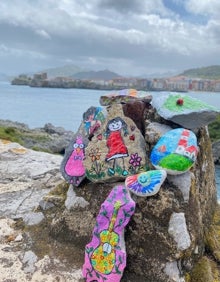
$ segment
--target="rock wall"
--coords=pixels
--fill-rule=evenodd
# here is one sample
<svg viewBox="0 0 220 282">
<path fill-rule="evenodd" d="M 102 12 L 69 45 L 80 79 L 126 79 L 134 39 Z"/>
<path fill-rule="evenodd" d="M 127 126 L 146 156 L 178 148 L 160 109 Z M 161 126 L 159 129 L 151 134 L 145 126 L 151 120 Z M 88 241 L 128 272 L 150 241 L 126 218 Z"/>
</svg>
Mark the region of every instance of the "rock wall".
<svg viewBox="0 0 220 282">
<path fill-rule="evenodd" d="M 84 263 L 85 246 L 91 241 L 92 234 L 100 208 L 114 186 L 119 185 L 124 185 L 124 181 L 120 179 L 113 183 L 93 183 L 85 178 L 78 187 L 67 185 L 61 176 L 59 169 L 62 160 L 61 156 L 32 151 L 14 143 L 10 143 L 2 140 L 0 144 L 0 177 L 0 187 L 1 217 L 5 217 L 6 221 L 1 220 L 2 225 L 9 225 L 6 233 L 1 227 L 0 238 L 1 249 L 0 259 L 3 263 L 0 267 L 4 280 L 17 279 L 16 275 L 24 280 L 36 281 L 36 276 L 47 281 L 83 281 L 81 269 Z M 126 226 L 124 235 L 127 255 L 127 264 L 121 282 L 175 282 L 198 282 L 203 280 L 190 280 L 190 276 L 198 270 L 196 266 L 208 260 L 202 256 L 206 253 L 207 241 L 209 254 L 216 242 L 210 239 L 215 236 L 211 223 L 217 202 L 212 147 L 206 126 L 193 130 L 197 138 L 199 152 L 194 166 L 187 172 L 177 175 L 168 175 L 157 194 L 149 197 L 139 197 L 135 195 L 130 195 L 137 205 L 130 221 Z M 139 126 L 146 144 L 146 154 L 148 158 L 159 138 L 166 133 L 180 126 L 172 122 L 159 117 L 157 111 L 151 107 L 147 107 L 140 111 L 144 121 Z M 48 134 L 58 134 L 56 129 L 49 125 L 44 128 Z M 13 258 L 6 260 L 8 248 Z M 11 264 L 11 270 L 6 272 L 7 266 Z M 18 230 L 10 229 L 13 225 L 17 226 Z M 150 161 L 148 169 L 154 169 Z M 129 115 L 127 107 L 123 113 Z M 218 255 L 214 258 L 219 261 Z"/>
<path fill-rule="evenodd" d="M 151 282 L 185 281 L 185 276 L 192 268 L 196 262 L 204 254 L 204 234 L 208 230 L 216 204 L 216 192 L 214 172 L 214 165 L 211 144 L 206 127 L 195 130 L 198 141 L 199 151 L 197 160 L 193 168 L 189 171 L 180 175 L 168 176 L 160 190 L 155 196 L 144 198 L 133 195 L 132 196 L 136 203 L 136 209 L 132 218 L 125 231 L 125 239 L 127 254 L 127 264 L 122 281 L 146 281 Z M 74 245 L 80 247 L 79 257 L 81 257 L 81 262 L 83 265 L 84 252 L 85 244 L 91 240 L 91 236 L 96 217 L 102 204 L 111 190 L 114 184 L 95 184 L 88 181 L 84 181 L 81 186 L 74 189 L 70 186 L 73 204 L 68 206 L 63 213 L 58 213 L 52 222 L 50 230 L 51 236 L 61 241 L 67 241 Z M 146 111 L 145 121 L 146 125 L 145 136 L 148 154 L 161 136 L 169 130 L 177 127 L 177 125 L 159 118 L 154 109 Z"/>
</svg>

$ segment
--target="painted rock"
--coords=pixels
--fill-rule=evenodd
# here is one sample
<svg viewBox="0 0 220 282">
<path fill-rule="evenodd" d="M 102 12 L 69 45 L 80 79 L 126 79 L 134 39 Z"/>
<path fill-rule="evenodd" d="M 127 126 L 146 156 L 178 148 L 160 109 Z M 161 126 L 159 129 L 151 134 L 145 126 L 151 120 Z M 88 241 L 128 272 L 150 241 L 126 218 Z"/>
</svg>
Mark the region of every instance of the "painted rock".
<svg viewBox="0 0 220 282">
<path fill-rule="evenodd" d="M 108 93 L 105 95 L 101 96 L 99 101 L 102 106 L 108 106 L 114 103 L 126 103 L 134 101 L 144 101 L 142 102 L 150 103 L 153 97 L 146 92 L 144 91 L 139 91 L 135 89 L 124 89 L 122 90 L 116 91 Z"/>
<path fill-rule="evenodd" d="M 84 161 L 84 164 L 86 168 L 86 177 L 93 182 L 115 182 L 120 180 L 124 180 L 127 176 L 139 173 L 146 170 L 145 169 L 147 161 L 146 150 L 146 143 L 142 134 L 133 121 L 129 118 L 124 116 L 121 104 L 115 104 L 110 107 L 105 123 L 101 127 L 99 131 L 94 134 L 94 136 L 86 148 L 85 153 L 86 157 Z"/>
<path fill-rule="evenodd" d="M 94 135 L 94 134 L 100 127 L 103 122 L 104 124 L 106 113 L 105 114 L 104 109 L 101 107 L 97 107 L 91 106 L 85 113 L 84 111 L 83 118 L 84 127 L 87 137 L 88 135 L 88 139 L 91 139 Z"/>
<path fill-rule="evenodd" d="M 81 182 L 85 179 L 86 175 L 86 170 L 83 161 L 85 158 L 85 149 L 91 139 L 96 131 L 100 128 L 101 124 L 105 121 L 105 113 L 101 107 L 97 107 L 91 106 L 83 115 L 83 120 L 77 132 L 67 148 L 66 148 L 63 160 L 60 169 L 63 176 L 66 181 L 74 186 L 79 186 Z"/>
<path fill-rule="evenodd" d="M 167 174 L 165 170 L 153 170 L 145 172 L 142 173 L 127 177 L 125 181 L 126 186 L 130 191 L 138 196 L 142 196 L 142 197 L 155 195 L 160 189 L 161 186 L 166 178 Z"/>
<path fill-rule="evenodd" d="M 118 282 L 121 280 L 126 263 L 126 254 L 124 238 L 124 230 L 135 210 L 135 202 L 131 199 L 129 191 L 122 184 L 113 188 L 109 195 L 102 205 L 96 220 L 95 227 L 93 231 L 92 241 L 86 245 L 85 252 L 85 259 L 83 267 L 83 275 L 86 281 L 90 282 L 94 281 L 101 282 L 105 281 Z"/>
<path fill-rule="evenodd" d="M 161 137 L 153 149 L 150 156 L 151 161 L 154 167 L 158 169 L 162 169 L 166 170 L 168 174 L 180 174 L 185 172 L 191 168 L 196 160 L 198 152 L 197 139 L 194 133 L 187 129 L 182 128 L 178 128 L 169 131 Z"/>
<path fill-rule="evenodd" d="M 161 94 L 153 98 L 152 103 L 153 107 L 157 110 L 158 114 L 167 120 L 170 120 L 179 125 L 185 128 L 191 129 L 195 129 L 206 125 L 215 120 L 220 111 L 220 110 L 198 99 L 190 97 L 189 95 L 175 93 L 173 94 L 165 95 Z"/>
<path fill-rule="evenodd" d="M 68 147 L 65 152 L 65 154 L 63 160 L 61 164 L 61 172 L 63 176 L 66 181 L 74 186 L 79 186 L 79 185 L 85 177 L 85 168 L 83 162 L 83 161 L 85 157 L 85 139 L 87 143 L 87 140 L 80 135 L 77 135 L 76 138 L 71 141 Z"/>
</svg>

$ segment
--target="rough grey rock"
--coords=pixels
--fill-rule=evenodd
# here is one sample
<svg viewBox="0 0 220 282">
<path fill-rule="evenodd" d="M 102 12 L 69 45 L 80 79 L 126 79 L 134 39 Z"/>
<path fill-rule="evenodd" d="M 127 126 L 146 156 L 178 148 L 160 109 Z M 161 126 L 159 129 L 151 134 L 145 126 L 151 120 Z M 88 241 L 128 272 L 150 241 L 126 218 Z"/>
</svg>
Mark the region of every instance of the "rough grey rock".
<svg viewBox="0 0 220 282">
<path fill-rule="evenodd" d="M 172 281 L 179 282 L 185 282 L 185 280 L 182 276 L 181 278 L 181 269 L 179 269 L 179 267 L 177 263 L 177 261 L 173 261 L 171 262 L 167 262 L 165 268 L 164 267 L 164 272 L 168 275 L 171 280 L 172 278 Z"/>
<path fill-rule="evenodd" d="M 24 147 L 32 149 L 33 148 L 43 151 L 47 151 L 51 153 L 59 153 L 63 154 L 66 148 L 72 139 L 74 135 L 73 131 L 68 131 L 61 127 L 56 127 L 49 123 L 45 124 L 43 128 L 30 129 L 27 125 L 23 123 L 15 122 L 8 120 L 0 120 L 0 126 L 7 128 L 16 128 L 21 134 L 21 140 Z"/>
<path fill-rule="evenodd" d="M 187 229 L 185 217 L 184 213 L 180 212 L 182 213 L 173 213 L 170 218 L 168 231 L 169 233 L 174 239 L 177 244 L 177 248 L 182 251 L 187 249 L 190 247 L 191 243 L 190 237 Z"/>
<path fill-rule="evenodd" d="M 180 179 L 167 178 L 157 195 L 147 198 L 131 195 L 136 202 L 136 210 L 125 230 L 125 238 L 127 257 L 127 265 L 121 282 L 141 281 L 156 282 L 165 282 L 184 281 L 184 273 L 189 272 L 199 258 L 203 255 L 205 250 L 204 235 L 208 230 L 216 203 L 216 193 L 214 169 L 214 164 L 211 152 L 211 143 L 206 128 L 198 128 L 196 133 L 200 150 L 195 165 L 183 181 L 187 180 L 186 188 L 179 184 Z M 21 231 L 6 229 L 8 236 L 1 235 L 0 257 L 1 261 L 0 270 L 4 280 L 9 279 L 23 281 L 37 281 L 79 281 L 82 277 L 80 269 L 84 261 L 85 246 L 90 240 L 96 217 L 102 204 L 113 187 L 117 183 L 94 183 L 86 181 L 74 190 L 75 195 L 70 194 L 70 203 L 79 198 L 90 204 L 85 206 L 79 205 L 72 205 L 69 211 L 64 204 L 56 205 L 51 198 L 57 199 L 61 196 L 52 194 L 42 197 L 46 201 L 46 197 L 50 197 L 50 202 L 54 203 L 56 210 L 51 212 L 43 211 L 45 219 L 40 225 L 27 227 L 34 228 L 32 234 L 40 246 L 44 237 L 50 235 L 43 247 L 46 249 L 40 260 L 36 249 L 13 250 L 13 246 L 10 242 L 11 238 L 16 238 Z M 18 197 L 19 203 L 13 202 L 18 212 L 23 203 L 19 197 L 20 190 L 25 192 L 24 199 L 29 198 L 33 187 L 37 191 L 51 188 L 57 185 L 62 179 L 57 169 L 51 169 L 52 163 L 47 166 L 39 176 L 36 172 L 36 162 L 33 166 L 33 171 L 25 172 L 20 176 L 9 167 L 14 158 L 23 157 L 27 153 L 25 148 L 21 147 L 9 148 L 7 144 L 1 144 L 0 155 L 5 165 L 0 168 L 5 170 L 1 175 L 2 181 L 0 185 L 1 197 L 7 196 L 6 200 L 2 202 L 5 211 L 8 203 L 10 208 L 9 194 L 14 200 Z M 149 127 L 145 137 L 148 155 L 163 131 L 164 123 L 153 109 L 147 115 L 146 125 L 156 123 L 154 127 Z M 17 257 L 23 257 L 27 250 L 34 252 L 39 260 L 34 265 L 36 269 L 33 274 L 24 272 L 22 263 Z M 173 214 L 183 214 L 180 219 L 181 224 L 172 224 L 171 218 Z M 56 252 L 59 245 L 62 250 L 61 256 L 62 260 L 56 260 Z M 27 234 L 23 234 L 23 246 L 30 247 L 30 242 L 26 238 Z M 184 245 L 173 235 L 180 234 L 182 231 Z M 57 165 L 59 171 L 61 157 L 58 156 Z M 175 128 L 176 124 L 169 122 L 170 128 Z M 46 163 L 50 156 L 46 153 L 45 158 Z M 174 233 L 168 230 L 175 226 Z M 33 211 L 32 208 L 28 207 L 28 212 Z M 22 245 L 18 241 L 16 247 Z M 33 156 L 38 159 L 38 154 Z M 31 157 L 30 164 L 34 161 Z M 51 273 L 53 268 L 56 273 Z"/>
<path fill-rule="evenodd" d="M 185 202 L 187 202 L 189 201 L 190 193 L 191 182 L 192 183 L 191 177 L 193 177 L 193 175 L 192 173 L 187 171 L 186 173 L 179 175 L 173 176 L 175 175 L 169 175 L 167 176 L 170 183 L 172 183 L 178 188 L 176 189 L 180 189 L 181 191 Z"/>
<path fill-rule="evenodd" d="M 36 255 L 31 251 L 27 251 L 26 253 L 25 251 L 23 258 L 22 257 L 22 262 L 24 266 L 24 272 L 27 273 L 32 273 L 36 270 L 35 263 L 36 263 L 38 259 Z"/>
<path fill-rule="evenodd" d="M 23 220 L 26 225 L 36 225 L 40 223 L 45 218 L 43 214 L 44 213 L 38 212 L 32 212 L 28 213 L 27 212 L 24 216 L 23 214 Z"/>
<path fill-rule="evenodd" d="M 212 144 L 212 151 L 214 162 L 218 164 L 220 163 L 220 140 L 217 141 Z"/>
<path fill-rule="evenodd" d="M 89 206 L 89 202 L 88 202 L 82 197 L 80 197 L 76 196 L 76 194 L 74 190 L 74 188 L 71 184 L 70 186 L 67 193 L 67 197 L 65 202 L 65 206 L 67 209 L 68 210 L 74 209 L 74 208 L 78 207 L 85 208 L 88 204 Z"/>
<path fill-rule="evenodd" d="M 42 152 L 36 152 L 23 147 L 16 143 L 12 143 L 0 140 L 0 203 L 1 207 L 0 212 L 0 265 L 1 281 L 43 281 L 47 282 L 62 281 L 69 281 L 78 282 L 82 277 L 80 266 L 75 262 L 70 264 L 66 264 L 63 258 L 65 252 L 69 251 L 69 247 L 63 245 L 57 256 L 57 251 L 60 247 L 52 238 L 48 238 L 48 231 L 45 224 L 47 217 L 43 212 L 36 211 L 39 204 L 44 196 L 53 188 L 63 182 L 59 169 L 62 157 Z M 28 231 L 23 229 L 24 223 Z M 41 222 L 44 218 L 44 224 Z"/>
<path fill-rule="evenodd" d="M 0 140 L 0 197 L 1 209 L 0 214 L 1 216 L 20 217 L 24 216 L 37 207 L 42 197 L 48 193 L 51 188 L 63 181 L 59 169 L 60 164 L 62 157 L 58 155 L 54 155 L 42 152 L 38 152 L 28 149 L 27 149 L 16 143 L 7 142 Z"/>
</svg>

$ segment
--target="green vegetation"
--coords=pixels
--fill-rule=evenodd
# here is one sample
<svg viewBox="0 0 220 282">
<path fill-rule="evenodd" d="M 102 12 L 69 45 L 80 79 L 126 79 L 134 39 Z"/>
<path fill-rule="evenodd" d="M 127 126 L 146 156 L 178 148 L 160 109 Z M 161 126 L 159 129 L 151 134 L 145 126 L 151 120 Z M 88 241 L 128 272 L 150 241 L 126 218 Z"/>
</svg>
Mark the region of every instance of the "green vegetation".
<svg viewBox="0 0 220 282">
<path fill-rule="evenodd" d="M 218 115 L 218 116 L 214 122 L 210 123 L 208 127 L 209 131 L 209 134 L 212 142 L 219 140 L 220 140 L 220 115 Z"/>
<path fill-rule="evenodd" d="M 36 151 L 42 151 L 46 152 L 51 153 L 47 148 L 45 145 L 51 141 L 51 137 L 46 133 L 26 131 L 26 130 L 19 129 L 15 127 L 8 127 L 0 126 L 0 139 L 7 140 L 7 141 L 19 143 L 21 145 Z"/>
<path fill-rule="evenodd" d="M 21 134 L 16 128 L 12 127 L 0 127 L 0 139 L 4 139 L 9 141 L 18 143 L 22 145 L 23 145 L 23 142 L 21 138 Z"/>
<path fill-rule="evenodd" d="M 220 79 L 220 67 L 219 65 L 216 65 L 212 66 L 199 68 L 191 69 L 184 71 L 181 75 L 193 78 L 211 79 Z"/>
<path fill-rule="evenodd" d="M 215 261 L 212 260 L 207 257 L 203 256 L 194 267 L 189 275 L 188 272 L 185 277 L 185 281 L 188 282 L 219 282 L 220 276 L 219 272 L 218 267 Z"/>
</svg>

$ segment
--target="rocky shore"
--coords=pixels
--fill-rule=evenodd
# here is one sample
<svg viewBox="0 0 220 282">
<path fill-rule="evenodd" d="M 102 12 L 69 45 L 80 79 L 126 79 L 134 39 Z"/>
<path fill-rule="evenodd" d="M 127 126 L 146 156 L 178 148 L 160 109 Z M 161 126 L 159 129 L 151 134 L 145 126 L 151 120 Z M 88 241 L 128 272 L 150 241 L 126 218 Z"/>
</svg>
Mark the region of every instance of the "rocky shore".
<svg viewBox="0 0 220 282">
<path fill-rule="evenodd" d="M 24 147 L 41 151 L 44 151 L 55 154 L 64 154 L 65 149 L 69 144 L 74 136 L 74 132 L 68 131 L 61 127 L 56 127 L 49 123 L 45 124 L 43 128 L 39 128 L 31 129 L 26 124 L 12 121 L 8 120 L 0 120 L 0 126 L 6 129 L 12 128 L 17 130 L 17 134 L 21 135 L 21 143 Z M 212 143 L 212 151 L 213 155 L 214 163 L 220 164 L 220 140 Z"/>
<path fill-rule="evenodd" d="M 7 120 L 0 120 L 0 126 L 9 140 L 14 139 L 19 143 L 25 147 L 31 149 L 57 154 L 63 154 L 65 149 L 72 139 L 74 134 L 72 131 L 68 131 L 61 127 L 56 127 L 49 123 L 45 124 L 43 128 L 30 129 L 26 124 Z M 4 138 L 4 136 L 1 137 Z"/>
<path fill-rule="evenodd" d="M 0 138 L 0 201 L 1 205 L 0 216 L 0 268 L 2 281 L 30 281 L 35 282 L 40 281 L 51 282 L 55 281 L 74 282 L 84 281 L 82 277 L 82 266 L 84 262 L 85 245 L 90 241 L 96 217 L 102 204 L 114 185 L 123 184 L 123 182 L 111 183 L 93 183 L 86 178 L 78 188 L 67 184 L 60 172 L 60 166 L 63 158 L 61 154 L 73 136 L 73 132 L 67 132 L 62 128 L 57 128 L 50 124 L 45 125 L 44 128 L 31 130 L 26 125 L 7 121 L 0 121 L 0 127 L 7 129 L 3 132 L 17 138 L 22 141 L 23 145 Z M 127 265 L 121 282 L 140 282 L 144 281 L 153 282 L 204 282 L 219 281 L 220 249 L 219 221 L 220 213 L 216 199 L 216 190 L 214 178 L 214 166 L 211 143 L 206 128 L 201 126 L 196 132 L 199 148 L 199 155 L 195 165 L 190 171 L 178 176 L 172 175 L 168 177 L 156 196 L 145 198 L 133 196 L 136 202 L 136 209 L 131 221 L 125 231 L 125 239 L 127 255 Z M 160 136 L 167 130 L 176 126 L 172 121 L 168 122 L 158 116 L 154 109 L 148 109 L 145 119 L 145 125 L 144 136 L 148 150 L 154 146 Z M 51 153 L 33 150 L 37 148 Z"/>
</svg>

